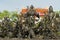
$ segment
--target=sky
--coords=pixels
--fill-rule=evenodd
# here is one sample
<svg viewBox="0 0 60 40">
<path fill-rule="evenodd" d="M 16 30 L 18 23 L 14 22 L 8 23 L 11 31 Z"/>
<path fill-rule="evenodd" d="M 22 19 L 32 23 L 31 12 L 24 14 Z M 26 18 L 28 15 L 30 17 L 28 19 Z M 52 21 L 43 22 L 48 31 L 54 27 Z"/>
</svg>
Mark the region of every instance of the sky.
<svg viewBox="0 0 60 40">
<path fill-rule="evenodd" d="M 7 10 L 12 11 L 16 10 L 21 11 L 22 8 L 26 8 L 26 6 L 34 5 L 34 7 L 39 8 L 48 8 L 51 4 L 53 6 L 54 10 L 60 10 L 60 0 L 0 0 L 0 11 Z"/>
</svg>

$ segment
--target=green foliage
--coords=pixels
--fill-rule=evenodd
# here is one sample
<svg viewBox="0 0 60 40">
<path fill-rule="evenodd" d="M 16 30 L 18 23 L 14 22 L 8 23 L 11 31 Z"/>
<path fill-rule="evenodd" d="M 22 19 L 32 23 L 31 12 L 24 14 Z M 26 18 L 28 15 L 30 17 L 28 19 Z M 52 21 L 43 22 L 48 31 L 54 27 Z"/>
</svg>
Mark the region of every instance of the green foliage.
<svg viewBox="0 0 60 40">
<path fill-rule="evenodd" d="M 14 12 L 11 12 L 10 17 L 13 21 L 16 21 L 18 16 L 17 12 L 16 11 L 12 11 Z"/>
<path fill-rule="evenodd" d="M 6 15 L 8 18 L 10 14 L 9 11 L 5 10 L 2 12 L 0 12 L 0 19 L 4 18 Z"/>
<path fill-rule="evenodd" d="M 56 11 L 54 12 L 60 14 L 60 11 Z"/>
<path fill-rule="evenodd" d="M 8 17 L 13 20 L 16 20 L 18 15 L 17 16 L 17 12 L 15 11 L 10 12 L 6 10 L 5 10 L 1 12 L 0 13 L 0 19 L 2 19 L 7 16 Z"/>
</svg>

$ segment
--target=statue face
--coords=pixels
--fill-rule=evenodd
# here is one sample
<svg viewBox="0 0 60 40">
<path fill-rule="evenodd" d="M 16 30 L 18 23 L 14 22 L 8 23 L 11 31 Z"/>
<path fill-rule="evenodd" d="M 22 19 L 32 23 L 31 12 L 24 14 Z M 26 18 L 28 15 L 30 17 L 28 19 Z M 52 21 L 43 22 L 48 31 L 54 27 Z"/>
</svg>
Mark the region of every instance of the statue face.
<svg viewBox="0 0 60 40">
<path fill-rule="evenodd" d="M 51 5 L 49 8 L 49 12 L 53 12 L 53 7 Z"/>
<path fill-rule="evenodd" d="M 32 5 L 31 4 L 30 9 L 33 9 L 35 7 Z"/>
</svg>

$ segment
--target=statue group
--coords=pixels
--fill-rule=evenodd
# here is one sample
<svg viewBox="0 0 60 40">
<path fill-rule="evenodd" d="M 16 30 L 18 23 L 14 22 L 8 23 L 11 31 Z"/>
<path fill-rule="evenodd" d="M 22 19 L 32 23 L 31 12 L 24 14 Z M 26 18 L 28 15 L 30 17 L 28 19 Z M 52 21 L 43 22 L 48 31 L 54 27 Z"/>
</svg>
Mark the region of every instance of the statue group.
<svg viewBox="0 0 60 40">
<path fill-rule="evenodd" d="M 60 24 L 60 20 L 59 22 L 60 17 L 58 13 L 57 14 L 53 11 L 53 7 L 51 6 L 50 5 L 49 10 L 47 14 L 45 14 L 43 20 L 42 20 L 39 22 L 38 23 L 36 27 L 35 21 L 35 17 L 40 18 L 40 15 L 35 11 L 37 10 L 35 10 L 33 5 L 32 5 L 26 9 L 29 10 L 24 14 L 21 13 L 21 16 L 20 14 L 18 18 L 16 22 L 15 20 L 14 22 L 9 19 L 8 17 L 4 17 L 4 21 L 3 19 L 0 25 L 0 37 L 7 37 L 11 38 L 15 37 L 22 38 L 35 38 L 40 36 L 44 36 L 41 38 L 57 38 L 57 33 L 59 30 Z"/>
</svg>

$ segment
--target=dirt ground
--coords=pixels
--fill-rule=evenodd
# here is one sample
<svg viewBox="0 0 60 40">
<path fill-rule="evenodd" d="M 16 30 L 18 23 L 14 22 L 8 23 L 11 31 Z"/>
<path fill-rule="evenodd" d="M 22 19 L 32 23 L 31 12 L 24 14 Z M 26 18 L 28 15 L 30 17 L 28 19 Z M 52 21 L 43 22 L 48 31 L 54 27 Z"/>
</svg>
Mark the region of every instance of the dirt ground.
<svg viewBox="0 0 60 40">
<path fill-rule="evenodd" d="M 60 39 L 36 39 L 38 38 L 32 39 L 27 39 L 15 38 L 0 38 L 0 40 L 60 40 Z"/>
</svg>

